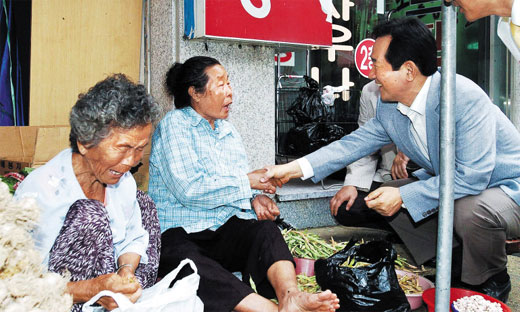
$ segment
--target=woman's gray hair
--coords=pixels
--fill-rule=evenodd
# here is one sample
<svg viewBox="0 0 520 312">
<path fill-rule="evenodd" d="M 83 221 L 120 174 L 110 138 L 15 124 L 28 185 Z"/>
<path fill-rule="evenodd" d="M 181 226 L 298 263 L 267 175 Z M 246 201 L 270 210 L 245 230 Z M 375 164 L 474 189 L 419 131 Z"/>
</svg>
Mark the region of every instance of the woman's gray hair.
<svg viewBox="0 0 520 312">
<path fill-rule="evenodd" d="M 129 129 L 139 126 L 143 126 L 157 121 L 160 117 L 161 113 L 161 109 L 155 100 L 147 93 L 146 89 L 143 85 L 134 83 L 123 74 L 115 74 L 99 82 L 86 93 L 80 94 L 76 103 L 72 108 L 69 119 L 71 128 L 69 139 L 71 148 L 73 152 L 79 152 L 77 141 L 89 148 L 95 146 L 106 137 L 108 137 L 112 128 L 118 128 Z"/>
</svg>

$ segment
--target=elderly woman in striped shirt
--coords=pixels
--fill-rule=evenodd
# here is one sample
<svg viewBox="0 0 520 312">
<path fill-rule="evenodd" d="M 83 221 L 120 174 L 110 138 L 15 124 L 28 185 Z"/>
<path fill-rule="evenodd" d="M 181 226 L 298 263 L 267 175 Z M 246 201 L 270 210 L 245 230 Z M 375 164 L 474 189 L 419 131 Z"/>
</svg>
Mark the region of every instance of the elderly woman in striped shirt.
<svg viewBox="0 0 520 312">
<path fill-rule="evenodd" d="M 339 307 L 336 295 L 328 291 L 318 294 L 308 294 L 298 292 L 293 259 L 277 226 L 272 222 L 279 214 L 278 206 L 260 191 L 274 192 L 277 180 L 260 183 L 264 170 L 249 172 L 247 158 L 240 136 L 232 124 L 225 120 L 228 116 L 232 102 L 232 91 L 226 70 L 216 59 L 201 56 L 188 59 L 184 64 L 176 63 L 169 69 L 165 85 L 173 97 L 176 109 L 169 112 L 159 124 L 153 136 L 150 163 L 150 180 L 149 191 L 157 206 L 162 233 L 162 244 L 159 276 L 164 275 L 173 269 L 183 258 L 190 258 L 196 263 L 201 277 L 198 294 L 205 306 L 205 311 L 333 311 Z M 230 272 L 242 272 L 243 282 L 239 280 Z M 254 281 L 258 294 L 249 286 L 250 278 Z M 267 299 L 277 296 L 279 305 Z"/>
</svg>

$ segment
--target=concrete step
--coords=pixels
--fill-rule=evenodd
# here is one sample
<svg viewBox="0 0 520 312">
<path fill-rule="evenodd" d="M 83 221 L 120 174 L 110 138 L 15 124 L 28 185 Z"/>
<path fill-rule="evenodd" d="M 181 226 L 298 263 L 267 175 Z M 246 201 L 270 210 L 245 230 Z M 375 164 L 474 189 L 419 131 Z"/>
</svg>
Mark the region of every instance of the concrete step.
<svg viewBox="0 0 520 312">
<path fill-rule="evenodd" d="M 324 182 L 324 184 L 315 184 L 311 181 L 303 181 L 299 179 L 291 180 L 291 181 L 278 190 L 275 198 L 283 219 L 297 229 L 333 226 L 339 225 L 331 215 L 329 205 L 330 200 L 342 186 L 341 181 L 332 180 Z"/>
</svg>

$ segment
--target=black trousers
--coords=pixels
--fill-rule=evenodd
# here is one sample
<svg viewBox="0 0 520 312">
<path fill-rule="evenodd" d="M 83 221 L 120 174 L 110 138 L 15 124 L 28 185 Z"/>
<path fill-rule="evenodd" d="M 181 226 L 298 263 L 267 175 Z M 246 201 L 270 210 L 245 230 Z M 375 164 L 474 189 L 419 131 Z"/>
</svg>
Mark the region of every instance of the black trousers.
<svg viewBox="0 0 520 312">
<path fill-rule="evenodd" d="M 375 211 L 367 207 L 366 203 L 364 199 L 370 192 L 380 187 L 382 183 L 377 182 L 373 182 L 369 192 L 358 191 L 358 195 L 349 211 L 346 210 L 346 201 L 338 208 L 338 212 L 335 218 L 340 225 L 356 227 L 364 227 L 387 230 L 393 232 L 392 228 L 388 224 L 385 218 Z"/>
<path fill-rule="evenodd" d="M 233 217 L 215 231 L 207 230 L 189 234 L 182 228 L 173 228 L 166 231 L 162 234 L 162 244 L 159 268 L 159 278 L 164 276 L 178 266 L 181 261 L 186 258 L 193 260 L 197 267 L 201 279 L 199 284 L 198 295 L 204 303 L 205 311 L 232 311 L 239 302 L 253 291 L 249 284 L 250 276 L 254 282 L 258 293 L 267 298 L 275 298 L 275 292 L 267 278 L 267 271 L 276 261 L 287 260 L 295 263 L 278 227 L 272 221 L 245 220 Z M 231 272 L 241 272 L 243 281 L 238 280 Z M 179 279 L 192 272 L 182 272 Z"/>
</svg>

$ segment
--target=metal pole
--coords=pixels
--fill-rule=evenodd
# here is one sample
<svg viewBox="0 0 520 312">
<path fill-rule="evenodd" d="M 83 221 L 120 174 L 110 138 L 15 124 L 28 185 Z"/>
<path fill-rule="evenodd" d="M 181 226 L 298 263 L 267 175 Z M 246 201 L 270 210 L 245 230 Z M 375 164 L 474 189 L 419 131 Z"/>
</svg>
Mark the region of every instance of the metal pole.
<svg viewBox="0 0 520 312">
<path fill-rule="evenodd" d="M 148 93 L 151 93 L 151 43 L 150 16 L 151 18 L 150 9 L 150 1 L 152 0 L 146 0 L 146 30 L 145 34 L 146 38 L 146 65 L 147 63 L 146 70 L 146 81 L 147 89 Z"/>
<path fill-rule="evenodd" d="M 440 163 L 439 218 L 437 248 L 435 311 L 450 311 L 450 295 L 453 225 L 454 193 L 455 153 L 455 121 L 454 117 L 455 95 L 456 60 L 456 14 L 455 7 L 447 6 L 444 2 L 442 9 L 442 55 L 440 115 Z"/>
<path fill-rule="evenodd" d="M 510 115 L 509 117 L 518 130 L 520 131 L 520 62 L 513 58 L 512 71 L 511 96 Z"/>
</svg>

